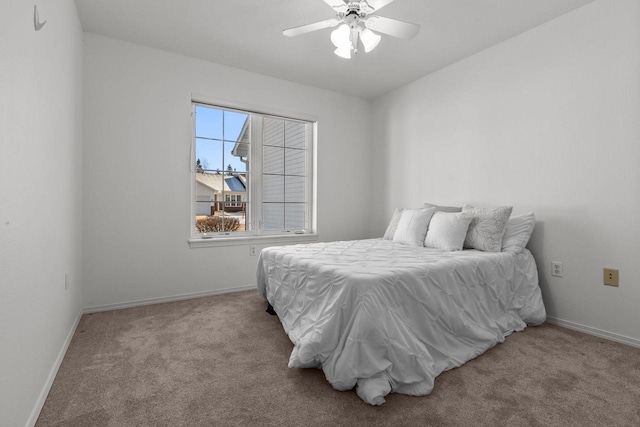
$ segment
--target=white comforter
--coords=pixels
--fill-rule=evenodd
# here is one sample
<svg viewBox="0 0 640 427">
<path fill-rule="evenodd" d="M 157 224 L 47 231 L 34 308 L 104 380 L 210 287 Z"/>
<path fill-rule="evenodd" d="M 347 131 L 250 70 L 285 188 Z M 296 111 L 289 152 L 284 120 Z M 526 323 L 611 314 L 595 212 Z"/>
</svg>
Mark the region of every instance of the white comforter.
<svg viewBox="0 0 640 427">
<path fill-rule="evenodd" d="M 534 325 L 542 323 L 546 315 L 540 292 L 535 262 L 528 250 L 516 255 L 509 253 L 489 253 L 472 250 L 449 252 L 407 246 L 380 239 L 309 244 L 266 248 L 260 254 L 257 271 L 258 288 L 277 313 L 294 346 L 288 367 L 321 367 L 334 388 L 345 391 L 357 385 L 357 394 L 369 404 L 382 404 L 388 391 L 421 396 L 433 390 L 435 377 L 444 371 L 459 366 L 500 342 L 513 331 L 523 330 L 527 323 Z"/>
</svg>

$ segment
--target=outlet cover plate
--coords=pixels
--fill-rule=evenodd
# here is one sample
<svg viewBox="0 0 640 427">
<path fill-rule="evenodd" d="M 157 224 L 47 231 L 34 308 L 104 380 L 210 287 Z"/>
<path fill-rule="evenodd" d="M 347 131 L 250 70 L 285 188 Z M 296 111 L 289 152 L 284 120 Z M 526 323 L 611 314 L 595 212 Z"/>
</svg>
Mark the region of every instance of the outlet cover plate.
<svg viewBox="0 0 640 427">
<path fill-rule="evenodd" d="M 563 277 L 563 266 L 562 262 L 552 261 L 551 264 L 551 275 L 557 277 Z"/>
<path fill-rule="evenodd" d="M 604 268 L 604 285 L 616 287 L 620 286 L 619 285 L 619 270 L 615 269 Z"/>
</svg>

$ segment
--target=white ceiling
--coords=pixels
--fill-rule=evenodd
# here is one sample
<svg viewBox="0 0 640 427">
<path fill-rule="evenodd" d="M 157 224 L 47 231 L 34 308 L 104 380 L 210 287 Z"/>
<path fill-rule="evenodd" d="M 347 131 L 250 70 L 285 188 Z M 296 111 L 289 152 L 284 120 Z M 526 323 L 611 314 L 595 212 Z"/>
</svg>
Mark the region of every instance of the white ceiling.
<svg viewBox="0 0 640 427">
<path fill-rule="evenodd" d="M 589 0 L 396 0 L 375 14 L 416 23 L 422 26 L 417 37 L 407 41 L 384 36 L 379 46 L 368 54 L 362 52 L 347 60 L 334 56 L 330 37 L 331 28 L 292 38 L 282 36 L 282 29 L 334 18 L 333 10 L 322 0 L 75 0 L 84 31 L 96 33 L 262 74 L 371 99 L 593 1 Z"/>
</svg>

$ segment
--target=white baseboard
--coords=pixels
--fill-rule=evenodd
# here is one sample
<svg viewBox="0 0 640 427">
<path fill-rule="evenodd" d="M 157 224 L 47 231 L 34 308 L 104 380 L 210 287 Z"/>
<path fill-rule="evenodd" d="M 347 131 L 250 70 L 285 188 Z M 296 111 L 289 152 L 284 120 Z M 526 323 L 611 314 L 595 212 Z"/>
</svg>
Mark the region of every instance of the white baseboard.
<svg viewBox="0 0 640 427">
<path fill-rule="evenodd" d="M 66 354 L 67 350 L 74 335 L 82 315 L 82 311 L 79 311 L 57 356 L 39 396 L 28 420 L 26 424 L 27 427 L 33 427 L 36 423 L 42 409 L 44 405 L 49 392 L 63 360 Z"/>
<path fill-rule="evenodd" d="M 244 286 L 217 290 L 175 295 L 166 297 L 159 297 L 125 302 L 101 305 L 85 307 L 82 312 L 86 314 L 134 307 L 155 304 L 191 299 L 196 298 L 223 294 L 250 290 L 254 289 L 257 290 L 257 285 L 247 285 L 249 286 Z"/>
<path fill-rule="evenodd" d="M 591 335 L 617 342 L 640 348 L 640 340 L 633 338 L 613 333 L 588 326 L 564 320 L 549 316 L 548 315 L 546 321 L 552 324 L 581 332 Z"/>
</svg>

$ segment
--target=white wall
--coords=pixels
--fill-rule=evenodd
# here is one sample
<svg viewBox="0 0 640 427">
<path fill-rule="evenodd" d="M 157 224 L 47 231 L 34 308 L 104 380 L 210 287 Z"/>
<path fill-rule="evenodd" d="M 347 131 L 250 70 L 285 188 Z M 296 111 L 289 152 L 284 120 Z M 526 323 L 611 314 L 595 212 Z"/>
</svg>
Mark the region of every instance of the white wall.
<svg viewBox="0 0 640 427">
<path fill-rule="evenodd" d="M 516 212 L 536 211 L 538 221 L 530 246 L 538 263 L 543 293 L 549 315 L 576 327 L 640 340 L 640 139 L 640 3 L 636 0 L 600 0 L 480 53 L 375 100 L 372 115 L 374 127 L 373 191 L 381 193 L 390 202 L 383 211 L 373 211 L 371 235 L 382 235 L 394 206 L 418 206 L 425 201 L 443 204 L 513 205 Z M 620 268 L 620 288 L 603 287 L 603 267 Z M 564 262 L 564 278 L 550 277 L 550 261 Z"/>
<path fill-rule="evenodd" d="M 187 294 L 237 288 L 254 285 L 257 256 L 250 257 L 248 246 L 190 249 L 188 245 L 190 217 L 190 196 L 191 92 L 232 101 L 318 116 L 318 229 L 321 240 L 366 238 L 369 230 L 367 211 L 369 189 L 370 141 L 370 103 L 352 97 L 238 70 L 93 34 L 85 34 L 84 57 L 84 166 L 84 249 L 85 307 L 92 307 Z M 155 213 L 149 213 L 149 206 L 155 206 Z"/>
<path fill-rule="evenodd" d="M 82 33 L 73 0 L 59 0 L 39 3 L 40 18 L 48 22 L 41 31 L 35 33 L 33 21 L 33 3 L 16 0 L 2 1 L 0 17 L 0 426 L 21 426 L 34 422 L 52 379 L 81 309 L 81 250 L 82 202 L 81 192 L 82 164 L 82 58 Z M 65 292 L 65 271 L 70 273 L 70 288 Z"/>
</svg>

